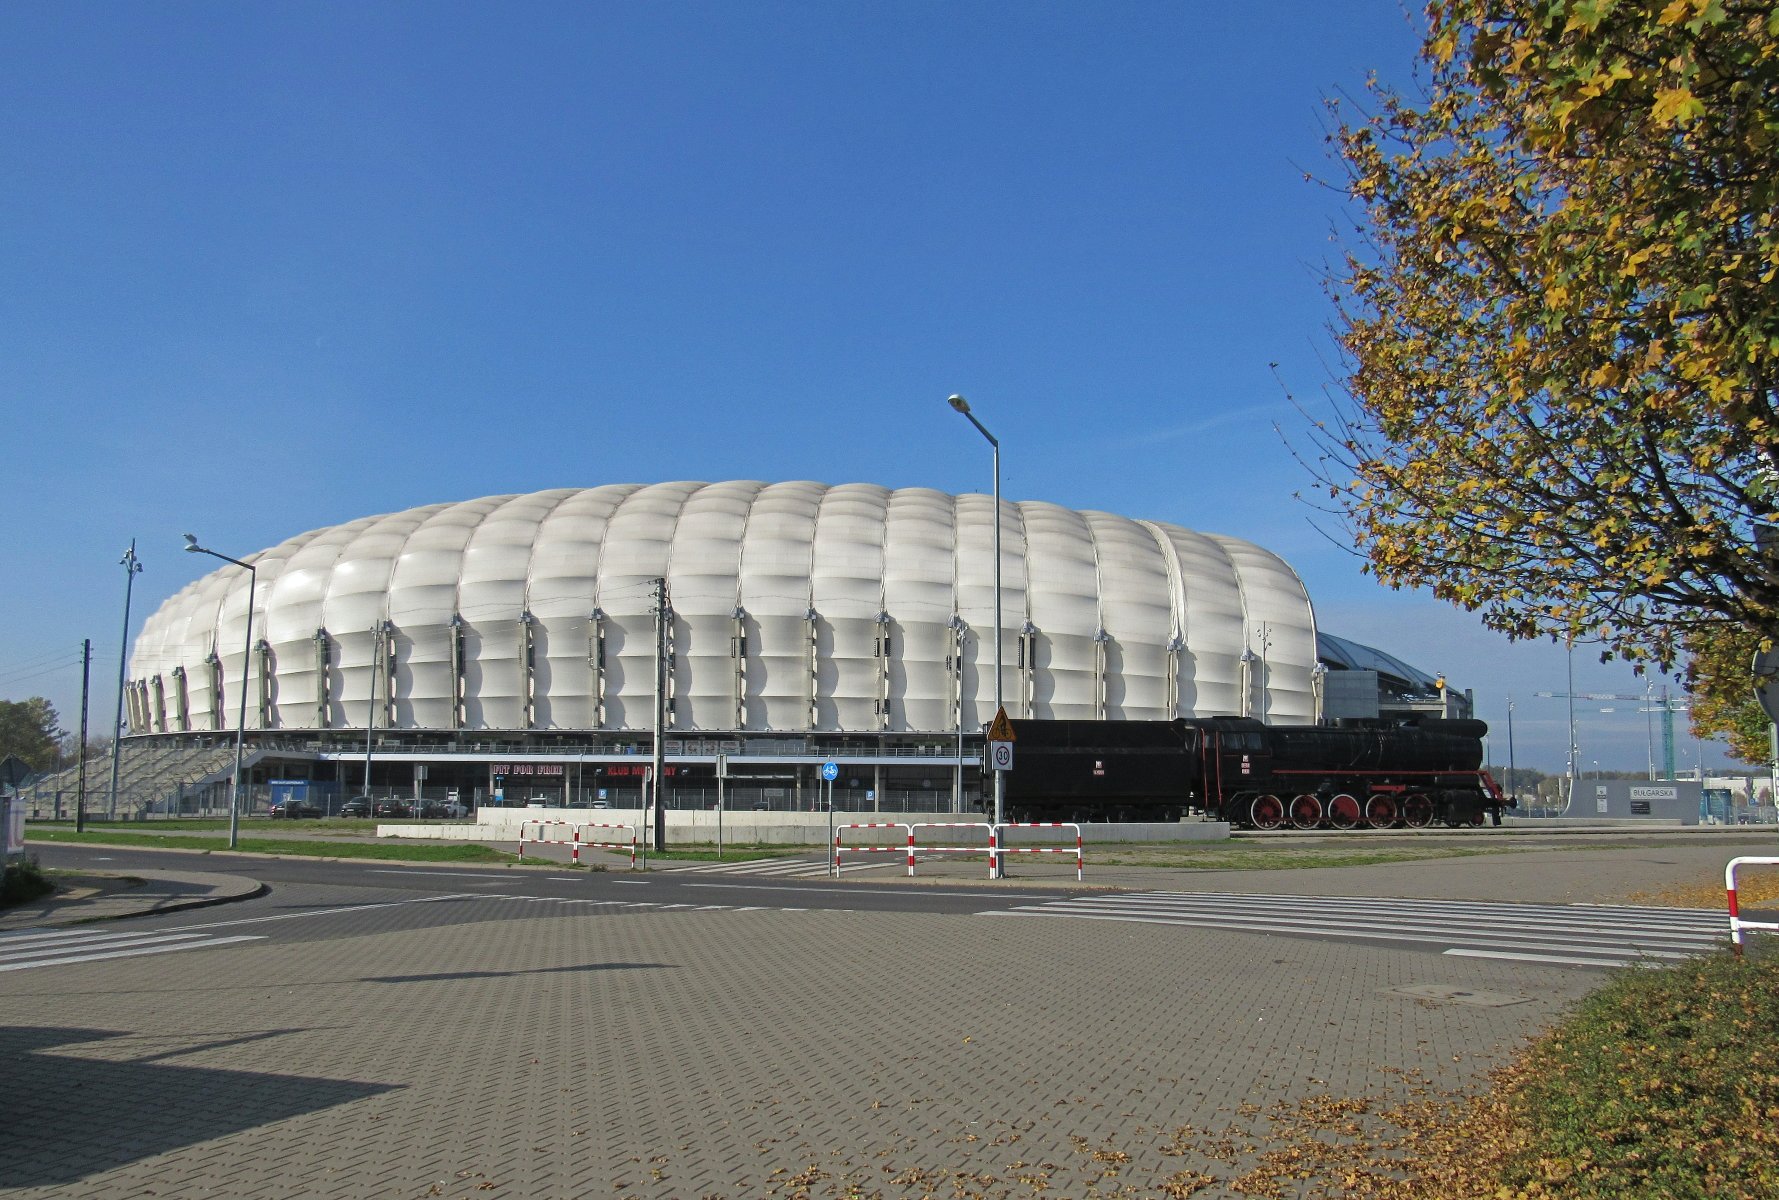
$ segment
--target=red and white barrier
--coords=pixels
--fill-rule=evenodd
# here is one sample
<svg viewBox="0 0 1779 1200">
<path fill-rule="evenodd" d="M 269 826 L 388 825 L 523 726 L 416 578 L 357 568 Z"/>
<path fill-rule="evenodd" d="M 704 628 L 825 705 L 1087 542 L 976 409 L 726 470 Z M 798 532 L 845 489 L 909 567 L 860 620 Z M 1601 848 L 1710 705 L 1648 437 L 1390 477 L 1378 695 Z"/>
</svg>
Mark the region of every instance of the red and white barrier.
<svg viewBox="0 0 1779 1200">
<path fill-rule="evenodd" d="M 562 820 L 540 819 L 521 821 L 518 830 L 518 858 L 523 861 L 526 845 L 567 845 L 571 847 L 570 862 L 579 865 L 582 846 L 623 851 L 626 847 L 623 842 L 595 841 L 582 836 L 582 830 L 596 830 L 617 829 L 630 831 L 628 846 L 631 858 L 631 868 L 635 870 L 637 854 L 637 835 L 634 826 L 619 824 L 576 823 Z M 552 832 L 566 831 L 570 836 L 564 838 L 545 836 L 546 827 L 562 827 Z M 536 828 L 537 837 L 527 837 L 527 831 Z"/>
<path fill-rule="evenodd" d="M 834 875 L 840 874 L 842 853 L 905 853 L 907 875 L 914 876 L 914 832 L 910 825 L 903 823 L 888 823 L 875 822 L 837 825 L 833 845 L 832 868 Z M 842 840 L 845 831 L 858 829 L 899 829 L 905 832 L 905 840 L 902 844 L 887 846 L 843 845 Z"/>
<path fill-rule="evenodd" d="M 910 875 L 915 850 L 925 853 L 939 854 L 950 853 L 988 854 L 990 858 L 990 878 L 995 878 L 994 865 L 994 825 L 978 822 L 917 822 L 910 825 Z M 986 831 L 988 839 L 987 844 L 965 845 L 917 845 L 913 831 L 921 829 L 965 829 Z"/>
<path fill-rule="evenodd" d="M 1725 876 L 1730 933 L 1735 952 L 1739 957 L 1742 953 L 1743 941 L 1742 931 L 1746 929 L 1779 931 L 1779 922 L 1746 920 L 1740 916 L 1736 877 L 1737 867 L 1746 865 L 1779 866 L 1779 857 L 1739 857 L 1733 859 L 1726 865 Z"/>
<path fill-rule="evenodd" d="M 580 844 L 594 848 L 617 850 L 621 852 L 627 848 L 630 855 L 630 865 L 632 870 L 636 869 L 638 848 L 638 834 L 635 826 L 624 824 L 594 823 L 584 823 L 577 827 L 576 836 Z M 629 837 L 627 845 L 622 841 L 606 841 L 592 840 L 581 835 L 583 830 L 615 830 L 628 831 Z M 575 860 L 578 862 L 578 845 Z"/>
<path fill-rule="evenodd" d="M 1004 878 L 1004 856 L 1011 854 L 1072 854 L 1076 857 L 1077 878 L 1080 882 L 1084 877 L 1084 852 L 1080 824 L 1065 822 L 1018 822 L 991 826 L 991 878 Z M 1074 846 L 1052 846 L 1008 845 L 1003 833 L 1015 829 L 1074 829 Z"/>
<path fill-rule="evenodd" d="M 518 857 L 523 861 L 526 845 L 572 845 L 571 861 L 579 863 L 578 826 L 574 823 L 561 820 L 538 819 L 520 822 L 518 833 Z M 560 831 L 571 835 L 565 838 L 554 838 L 545 836 L 546 828 L 552 826 L 561 827 Z M 527 837 L 527 831 L 535 827 L 537 837 Z"/>
</svg>

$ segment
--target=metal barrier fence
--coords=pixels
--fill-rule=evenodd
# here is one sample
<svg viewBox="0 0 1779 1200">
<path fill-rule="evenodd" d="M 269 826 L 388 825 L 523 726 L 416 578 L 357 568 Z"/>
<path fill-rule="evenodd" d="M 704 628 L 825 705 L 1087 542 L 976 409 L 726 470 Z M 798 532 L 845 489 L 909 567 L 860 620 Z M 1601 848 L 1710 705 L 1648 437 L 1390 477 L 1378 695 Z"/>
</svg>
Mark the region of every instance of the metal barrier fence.
<svg viewBox="0 0 1779 1200">
<path fill-rule="evenodd" d="M 914 829 L 970 829 L 988 831 L 988 843 L 981 845 L 949 846 L 934 844 L 917 848 L 926 853 L 955 853 L 990 854 L 990 878 L 996 878 L 993 848 L 995 841 L 992 824 L 969 822 L 917 822 L 910 825 L 911 835 L 911 855 L 914 848 L 912 842 Z"/>
<path fill-rule="evenodd" d="M 872 822 L 843 824 L 836 827 L 831 864 L 831 874 L 839 875 L 843 852 L 860 853 L 906 853 L 906 872 L 911 878 L 915 873 L 914 840 L 913 826 L 905 823 Z M 844 831 L 851 829 L 902 829 L 906 834 L 905 840 L 901 845 L 887 846 L 860 846 L 843 844 Z"/>
<path fill-rule="evenodd" d="M 594 848 L 624 850 L 627 846 L 622 842 L 592 841 L 580 837 L 580 830 L 624 830 L 629 832 L 628 846 L 631 870 L 636 870 L 638 847 L 638 834 L 635 826 L 621 823 L 584 823 L 577 828 L 576 835 L 582 845 Z"/>
<path fill-rule="evenodd" d="M 1742 931 L 1746 929 L 1773 931 L 1779 931 L 1779 922 L 1749 920 L 1741 917 L 1736 880 L 1736 872 L 1739 866 L 1779 866 L 1779 857 L 1738 857 L 1730 860 L 1725 869 L 1725 882 L 1731 940 L 1736 954 L 1741 956 L 1743 948 Z"/>
<path fill-rule="evenodd" d="M 1084 858 L 1082 832 L 1079 824 L 1066 822 L 1011 822 L 991 827 L 991 878 L 1005 878 L 1004 857 L 1010 854 L 1075 854 L 1078 882 L 1084 878 Z M 1015 829 L 1074 829 L 1075 835 L 1073 847 L 1054 846 L 1008 845 L 1004 839 L 1004 831 Z"/>
<path fill-rule="evenodd" d="M 518 827 L 518 857 L 523 860 L 526 845 L 567 845 L 571 847 L 570 862 L 579 864 L 581 848 L 629 850 L 631 870 L 637 866 L 638 838 L 636 827 L 630 824 L 573 822 L 550 819 L 524 820 Z M 582 835 L 584 830 L 623 830 L 629 833 L 629 842 L 592 840 Z M 564 838 L 543 837 L 546 827 L 560 826 L 571 835 Z M 538 837 L 526 837 L 527 831 L 536 828 Z"/>
<path fill-rule="evenodd" d="M 580 851 L 579 826 L 569 821 L 543 819 L 522 821 L 519 826 L 517 855 L 520 860 L 524 859 L 526 845 L 568 845 L 572 846 L 571 861 L 578 864 Z M 548 838 L 543 836 L 545 828 L 551 826 L 560 826 L 571 835 L 566 838 Z M 535 827 L 539 836 L 528 839 L 527 831 Z"/>
</svg>

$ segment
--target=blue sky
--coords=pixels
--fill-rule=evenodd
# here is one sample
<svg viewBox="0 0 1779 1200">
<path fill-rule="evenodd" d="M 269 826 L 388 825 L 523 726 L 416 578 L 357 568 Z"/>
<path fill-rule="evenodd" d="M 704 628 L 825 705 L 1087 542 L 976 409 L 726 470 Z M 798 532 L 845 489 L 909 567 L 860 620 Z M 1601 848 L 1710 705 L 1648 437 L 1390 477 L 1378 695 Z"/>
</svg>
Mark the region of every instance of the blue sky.
<svg viewBox="0 0 1779 1200">
<path fill-rule="evenodd" d="M 1334 253 L 1340 201 L 1305 172 L 1328 174 L 1323 99 L 1379 76 L 1409 80 L 1420 18 L 1392 0 L 1254 5 L 973 3 L 65 4 L 0 7 L 0 396 L 8 416 L 0 699 L 43 694 L 77 717 L 80 639 L 96 642 L 95 725 L 109 720 L 123 596 L 122 548 L 139 539 L 136 621 L 207 566 L 180 551 L 182 531 L 241 556 L 303 530 L 440 500 L 604 482 L 760 478 L 987 490 L 987 446 L 943 401 L 961 391 L 1003 443 L 1003 493 L 1245 536 L 1285 556 L 1306 580 L 1326 630 L 1381 645 L 1468 688 L 1502 735 L 1511 692 L 1520 762 L 1561 769 L 1564 707 L 1531 693 L 1565 688 L 1561 649 L 1510 645 L 1428 597 L 1382 590 L 1313 524 L 1286 441 L 1336 377 L 1319 277 Z M 1582 762 L 1635 770 L 1646 762 L 1645 719 L 1622 706 L 1584 719 Z M 1576 656 L 1580 689 L 1641 692 L 1631 672 Z"/>
</svg>

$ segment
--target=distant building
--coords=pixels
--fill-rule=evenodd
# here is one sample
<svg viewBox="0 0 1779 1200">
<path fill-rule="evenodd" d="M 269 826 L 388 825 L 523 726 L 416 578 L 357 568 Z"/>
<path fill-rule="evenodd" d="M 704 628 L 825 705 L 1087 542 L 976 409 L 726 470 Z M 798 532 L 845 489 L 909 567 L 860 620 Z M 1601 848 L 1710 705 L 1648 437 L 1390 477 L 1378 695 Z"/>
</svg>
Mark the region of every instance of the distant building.
<svg viewBox="0 0 1779 1200">
<path fill-rule="evenodd" d="M 1472 692 L 1453 690 L 1443 676 L 1430 675 L 1381 650 L 1323 632 L 1317 632 L 1318 661 L 1327 673 L 1322 687 L 1324 719 L 1396 717 L 1418 715 L 1468 719 L 1475 715 Z"/>
</svg>

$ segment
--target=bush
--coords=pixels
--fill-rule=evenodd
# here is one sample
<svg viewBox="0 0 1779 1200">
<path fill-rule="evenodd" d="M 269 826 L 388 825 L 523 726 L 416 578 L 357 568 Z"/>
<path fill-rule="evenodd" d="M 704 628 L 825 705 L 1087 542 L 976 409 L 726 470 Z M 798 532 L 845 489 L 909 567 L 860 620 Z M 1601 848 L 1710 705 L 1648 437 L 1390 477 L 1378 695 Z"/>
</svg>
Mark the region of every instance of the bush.
<svg viewBox="0 0 1779 1200">
<path fill-rule="evenodd" d="M 7 864 L 0 876 L 0 908 L 29 902 L 53 892 L 56 886 L 45 876 L 34 858 L 26 858 L 17 862 Z"/>
</svg>

